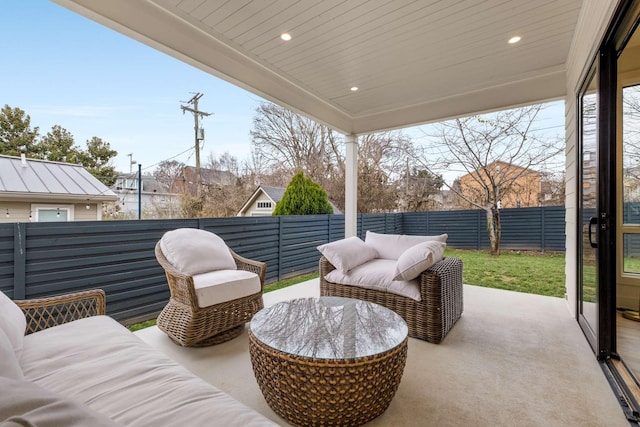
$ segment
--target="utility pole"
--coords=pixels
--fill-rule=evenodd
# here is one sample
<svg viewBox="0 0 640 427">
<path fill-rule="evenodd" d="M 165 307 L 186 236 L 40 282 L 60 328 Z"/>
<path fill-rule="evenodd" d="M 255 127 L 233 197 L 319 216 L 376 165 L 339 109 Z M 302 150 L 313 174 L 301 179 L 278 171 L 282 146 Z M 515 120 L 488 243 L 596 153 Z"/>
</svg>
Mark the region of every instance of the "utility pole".
<svg viewBox="0 0 640 427">
<path fill-rule="evenodd" d="M 213 113 L 208 113 L 198 110 L 198 101 L 204 95 L 201 93 L 197 93 L 188 101 L 186 103 L 194 106 L 192 108 L 181 104 L 181 109 L 183 110 L 183 114 L 187 111 L 191 112 L 194 116 L 194 120 L 195 124 L 194 128 L 195 134 L 195 154 L 197 195 L 199 196 L 201 192 L 201 178 L 200 155 L 200 141 L 204 139 L 204 129 L 200 127 L 199 122 L 201 116 L 207 117 Z"/>
</svg>

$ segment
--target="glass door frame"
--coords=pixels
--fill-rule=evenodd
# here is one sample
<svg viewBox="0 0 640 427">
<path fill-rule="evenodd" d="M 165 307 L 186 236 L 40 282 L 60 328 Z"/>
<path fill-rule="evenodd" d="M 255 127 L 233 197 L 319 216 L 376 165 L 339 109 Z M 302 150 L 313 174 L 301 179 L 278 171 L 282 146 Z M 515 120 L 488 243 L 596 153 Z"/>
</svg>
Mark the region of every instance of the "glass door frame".
<svg viewBox="0 0 640 427">
<path fill-rule="evenodd" d="M 599 255 L 596 248 L 591 245 L 592 241 L 599 242 L 601 237 L 598 235 L 599 223 L 595 224 L 596 233 L 591 233 L 594 228 L 591 221 L 597 218 L 600 211 L 598 203 L 601 190 L 597 185 L 600 181 L 601 172 L 599 166 L 601 164 L 599 142 L 599 80 L 599 64 L 597 59 L 592 62 L 577 96 L 576 103 L 578 113 L 577 122 L 577 187 L 576 192 L 578 201 L 577 210 L 577 256 L 578 266 L 577 283 L 578 287 L 576 312 L 578 321 L 586 338 L 596 355 L 600 346 L 596 339 L 600 336 L 598 325 L 600 316 L 598 312 L 599 294 L 599 277 L 594 277 L 596 289 L 595 298 L 596 307 L 594 310 L 595 320 L 589 315 L 585 315 L 585 304 L 586 300 L 584 290 L 587 285 L 585 275 L 587 251 L 593 252 L 595 256 L 595 268 L 597 274 L 600 270 L 598 265 Z M 588 96 L 592 94 L 594 84 L 595 86 L 595 100 L 596 114 L 594 122 L 596 127 L 593 137 L 595 141 L 595 147 L 589 147 L 595 150 L 595 159 L 588 159 L 596 162 L 595 177 L 588 182 L 595 184 L 591 190 L 595 192 L 596 206 L 588 209 L 595 209 L 595 213 L 587 220 L 585 201 L 586 186 L 585 141 L 587 132 L 586 101 Z"/>
<path fill-rule="evenodd" d="M 577 122 L 578 150 L 577 156 L 578 170 L 577 188 L 578 202 L 577 217 L 578 272 L 577 319 L 588 341 L 599 360 L 607 359 L 615 348 L 615 260 L 616 238 L 615 232 L 616 206 L 616 179 L 615 108 L 612 110 L 610 102 L 613 97 L 615 107 L 615 97 L 616 80 L 614 76 L 612 92 L 610 78 L 616 66 L 615 55 L 612 62 L 610 53 L 602 49 L 592 64 L 576 99 L 579 115 Z M 596 79 L 596 120 L 597 124 L 596 135 L 597 159 L 596 180 L 597 186 L 596 201 L 595 226 L 588 225 L 589 231 L 593 229 L 597 245 L 595 249 L 596 263 L 596 316 L 595 325 L 591 325 L 583 313 L 584 294 L 583 289 L 584 248 L 583 165 L 583 98 L 594 79 Z"/>
</svg>

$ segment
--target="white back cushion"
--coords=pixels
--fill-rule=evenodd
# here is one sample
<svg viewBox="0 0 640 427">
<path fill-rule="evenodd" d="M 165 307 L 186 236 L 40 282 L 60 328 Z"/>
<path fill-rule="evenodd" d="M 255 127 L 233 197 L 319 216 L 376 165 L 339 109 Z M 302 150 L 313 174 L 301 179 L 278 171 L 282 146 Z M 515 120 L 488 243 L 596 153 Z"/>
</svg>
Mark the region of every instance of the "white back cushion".
<svg viewBox="0 0 640 427">
<path fill-rule="evenodd" d="M 321 245 L 317 248 L 327 259 L 337 269 L 344 273 L 377 257 L 377 252 L 372 247 L 367 245 L 357 236 L 352 237 Z"/>
<path fill-rule="evenodd" d="M 405 251 L 399 258 L 396 264 L 394 280 L 411 280 L 417 278 L 421 273 L 429 268 L 437 262 L 443 259 L 444 251 L 447 244 L 437 241 L 427 241 L 413 246 Z"/>
<path fill-rule="evenodd" d="M 433 236 L 419 236 L 405 235 L 383 234 L 368 231 L 366 232 L 365 243 L 376 250 L 378 254 L 378 258 L 398 260 L 405 251 L 416 244 L 428 241 L 437 241 L 446 243 L 448 235 L 444 234 Z"/>
<path fill-rule="evenodd" d="M 19 359 L 22 352 L 24 336 L 26 329 L 26 320 L 23 312 L 17 305 L 2 292 L 0 290 L 0 328 L 5 334 L 12 346 L 17 358 Z"/>
<path fill-rule="evenodd" d="M 202 230 L 189 228 L 183 228 L 166 232 L 160 240 L 160 246 L 165 257 L 175 268 L 184 273 L 190 275 L 200 274 L 212 271 L 228 269 L 237 269 L 236 264 L 225 242 L 218 236 L 213 233 Z"/>
<path fill-rule="evenodd" d="M 12 345 L 5 333 L 0 328 L 0 377 L 4 377 L 19 380 L 25 379 L 23 373 L 18 361 Z"/>
</svg>

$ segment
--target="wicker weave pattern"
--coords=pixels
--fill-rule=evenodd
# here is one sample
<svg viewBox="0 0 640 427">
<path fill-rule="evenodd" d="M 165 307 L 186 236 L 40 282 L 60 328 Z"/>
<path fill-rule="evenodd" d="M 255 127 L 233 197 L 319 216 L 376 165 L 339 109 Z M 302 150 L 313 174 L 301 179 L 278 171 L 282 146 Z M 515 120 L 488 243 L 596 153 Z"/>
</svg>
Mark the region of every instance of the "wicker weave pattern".
<svg viewBox="0 0 640 427">
<path fill-rule="evenodd" d="M 393 349 L 378 355 L 347 360 L 331 360 L 300 357 L 278 351 L 261 343 L 249 330 L 249 343 L 250 355 L 255 376 L 261 390 L 268 404 L 277 414 L 296 425 L 305 426 L 358 426 L 375 418 L 385 411 L 396 392 L 402 376 L 407 356 L 407 339 Z"/>
<path fill-rule="evenodd" d="M 44 298 L 13 301 L 24 311 L 27 323 L 25 334 L 30 334 L 51 327 L 87 317 L 105 314 L 105 292 L 99 289 L 97 289 Z"/>
<path fill-rule="evenodd" d="M 333 283 L 326 280 L 325 276 L 335 268 L 325 257 L 321 257 L 319 264 L 320 292 L 321 296 L 337 296 L 365 300 L 382 305 L 394 311 L 404 318 L 409 328 L 409 336 L 439 344 L 460 317 L 463 311 L 462 274 L 463 266 L 461 258 L 448 257 L 437 263 L 419 276 L 421 296 L 421 301 L 386 292 L 354 286 Z"/>
<path fill-rule="evenodd" d="M 170 300 L 158 317 L 157 326 L 169 336 L 176 343 L 183 346 L 204 346 L 216 344 L 229 340 L 241 334 L 245 323 L 251 320 L 254 314 L 263 308 L 262 293 L 267 264 L 243 258 L 230 250 L 238 268 L 256 273 L 260 277 L 261 288 L 259 292 L 249 296 L 203 308 L 198 307 L 193 278 L 178 271 L 166 260 L 158 242 L 155 248 L 155 254 L 158 261 L 165 271 L 171 295 Z"/>
</svg>

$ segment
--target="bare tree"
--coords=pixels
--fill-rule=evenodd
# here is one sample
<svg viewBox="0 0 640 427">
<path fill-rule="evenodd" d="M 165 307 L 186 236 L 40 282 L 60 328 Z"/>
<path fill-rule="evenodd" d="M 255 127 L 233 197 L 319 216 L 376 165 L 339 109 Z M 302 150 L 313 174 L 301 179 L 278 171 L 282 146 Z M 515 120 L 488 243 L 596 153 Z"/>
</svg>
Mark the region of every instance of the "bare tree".
<svg viewBox="0 0 640 427">
<path fill-rule="evenodd" d="M 562 160 L 560 155 L 565 147 L 562 137 L 550 137 L 532 127 L 543 106 L 535 105 L 481 116 L 460 118 L 435 125 L 435 132 L 431 137 L 434 143 L 424 149 L 419 158 L 424 167 L 433 173 L 449 171 L 458 171 L 464 174 L 459 187 L 445 184 L 461 198 L 472 206 L 484 210 L 486 214 L 487 231 L 492 255 L 499 255 L 501 234 L 500 211 L 501 201 L 506 195 L 522 193 L 525 183 L 533 175 L 533 171 L 551 171 L 560 169 Z"/>
<path fill-rule="evenodd" d="M 259 183 L 277 186 L 286 186 L 293 175 L 300 170 L 324 188 L 332 202 L 340 209 L 344 209 L 345 164 L 343 137 L 327 127 L 273 104 L 263 103 L 257 108 L 251 133 L 252 139 L 252 163 Z M 392 211 L 398 209 L 398 181 L 402 179 L 405 169 L 405 159 L 415 157 L 412 142 L 409 137 L 399 131 L 364 135 L 359 138 L 358 193 L 358 211 L 363 213 Z"/>
<path fill-rule="evenodd" d="M 184 163 L 175 160 L 161 161 L 154 171 L 153 174 L 158 182 L 164 187 L 167 192 L 172 193 L 179 193 L 181 189 L 179 183 L 182 178 L 183 171 L 185 167 Z"/>
<path fill-rule="evenodd" d="M 301 170 L 315 181 L 323 184 L 340 154 L 339 139 L 334 131 L 329 128 L 314 121 L 271 103 L 263 103 L 256 109 L 251 132 L 253 149 L 266 166 L 272 170 L 279 169 L 285 169 L 291 171 Z"/>
<path fill-rule="evenodd" d="M 365 135 L 359 138 L 358 175 L 358 211 L 363 213 L 382 212 L 388 212 L 398 209 L 398 183 L 406 172 L 406 159 L 415 157 L 411 139 L 400 131 L 388 131 L 379 133 Z"/>
<path fill-rule="evenodd" d="M 402 194 L 403 200 L 403 210 L 411 212 L 416 212 L 434 210 L 442 208 L 442 201 L 435 200 L 435 196 L 441 193 L 441 189 L 444 184 L 442 176 L 433 174 L 424 168 L 409 167 L 409 159 L 407 159 L 407 169 L 400 183 L 400 189 L 399 194 Z"/>
<path fill-rule="evenodd" d="M 237 158 L 226 152 L 219 156 L 211 152 L 203 169 L 203 186 L 201 196 L 201 205 L 192 202 L 192 207 L 202 207 L 199 216 L 212 217 L 224 217 L 235 216 L 252 192 L 252 182 L 245 181 L 241 175 L 241 168 L 240 163 Z"/>
</svg>

